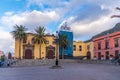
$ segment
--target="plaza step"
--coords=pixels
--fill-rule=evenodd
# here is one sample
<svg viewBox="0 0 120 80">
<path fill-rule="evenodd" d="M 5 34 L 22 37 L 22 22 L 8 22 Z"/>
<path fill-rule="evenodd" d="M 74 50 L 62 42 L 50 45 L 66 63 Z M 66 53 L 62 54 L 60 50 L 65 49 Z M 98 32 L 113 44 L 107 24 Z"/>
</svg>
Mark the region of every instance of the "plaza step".
<svg viewBox="0 0 120 80">
<path fill-rule="evenodd" d="M 79 60 L 76 62 L 80 63 L 93 64 L 112 64 L 110 60 Z"/>
<path fill-rule="evenodd" d="M 16 67 L 29 66 L 36 66 L 49 65 L 55 65 L 55 59 L 50 59 L 40 60 L 28 59 L 25 59 L 21 60 L 15 61 L 17 62 L 10 67 Z M 63 64 L 75 63 L 79 63 L 90 64 L 110 64 L 112 63 L 108 60 L 83 60 L 69 59 L 62 59 L 64 60 L 60 59 L 59 58 L 59 63 L 60 65 Z"/>
</svg>

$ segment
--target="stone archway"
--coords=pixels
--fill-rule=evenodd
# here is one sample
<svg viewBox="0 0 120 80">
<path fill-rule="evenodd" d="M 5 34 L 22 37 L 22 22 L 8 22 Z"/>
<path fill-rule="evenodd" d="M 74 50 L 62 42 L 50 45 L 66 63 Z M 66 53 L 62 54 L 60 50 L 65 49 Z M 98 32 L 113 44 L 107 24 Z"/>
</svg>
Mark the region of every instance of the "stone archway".
<svg viewBox="0 0 120 80">
<path fill-rule="evenodd" d="M 26 49 L 25 52 L 25 59 L 32 59 L 32 50 L 30 49 Z"/>
<path fill-rule="evenodd" d="M 87 59 L 91 59 L 91 52 L 89 50 L 87 53 Z"/>
<path fill-rule="evenodd" d="M 47 46 L 49 47 L 46 47 L 46 58 L 50 59 L 54 59 L 55 57 L 55 47 L 51 46 Z"/>
<path fill-rule="evenodd" d="M 34 46 L 29 44 L 25 45 L 24 44 L 23 55 L 23 59 L 34 59 Z"/>
</svg>

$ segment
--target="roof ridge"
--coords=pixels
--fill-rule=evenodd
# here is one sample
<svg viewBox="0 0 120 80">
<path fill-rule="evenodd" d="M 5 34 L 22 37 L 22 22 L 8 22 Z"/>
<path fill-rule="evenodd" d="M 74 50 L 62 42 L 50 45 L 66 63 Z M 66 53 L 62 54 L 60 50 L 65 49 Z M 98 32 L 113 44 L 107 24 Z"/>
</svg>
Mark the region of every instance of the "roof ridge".
<svg viewBox="0 0 120 80">
<path fill-rule="evenodd" d="M 98 37 L 103 36 L 109 33 L 110 34 L 115 32 L 120 31 L 120 22 L 118 23 L 112 28 L 104 31 L 100 33 L 95 35 L 94 37 L 93 35 L 93 38 L 97 38 Z"/>
</svg>

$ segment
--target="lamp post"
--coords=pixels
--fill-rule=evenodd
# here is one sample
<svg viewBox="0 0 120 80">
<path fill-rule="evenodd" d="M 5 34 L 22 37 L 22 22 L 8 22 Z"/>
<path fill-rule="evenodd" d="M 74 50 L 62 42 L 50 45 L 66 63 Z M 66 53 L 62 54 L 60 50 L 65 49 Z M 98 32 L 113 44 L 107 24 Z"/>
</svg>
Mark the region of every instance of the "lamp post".
<svg viewBox="0 0 120 80">
<path fill-rule="evenodd" d="M 56 58 L 55 65 L 58 66 L 59 64 L 58 58 L 59 48 L 59 40 L 58 31 L 56 31 L 55 41 L 56 45 Z"/>
<path fill-rule="evenodd" d="M 52 69 L 62 69 L 62 66 L 59 66 L 59 40 L 58 31 L 56 31 L 55 39 L 53 40 L 55 40 L 56 48 L 56 56 L 55 65 L 49 68 Z"/>
</svg>

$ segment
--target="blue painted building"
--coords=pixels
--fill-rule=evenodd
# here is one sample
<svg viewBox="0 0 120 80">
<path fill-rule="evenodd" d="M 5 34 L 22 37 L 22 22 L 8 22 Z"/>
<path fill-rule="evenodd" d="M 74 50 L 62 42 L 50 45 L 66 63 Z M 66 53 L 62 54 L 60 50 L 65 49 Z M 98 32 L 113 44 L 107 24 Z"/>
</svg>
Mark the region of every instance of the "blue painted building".
<svg viewBox="0 0 120 80">
<path fill-rule="evenodd" d="M 73 32 L 69 30 L 69 27 L 66 28 L 65 26 L 64 29 L 61 29 L 58 34 L 58 35 L 62 34 L 66 35 L 69 42 L 69 44 L 64 50 L 64 56 L 67 57 L 72 57 L 73 55 Z M 61 58 L 62 55 L 62 48 L 59 47 L 59 54 Z"/>
</svg>

